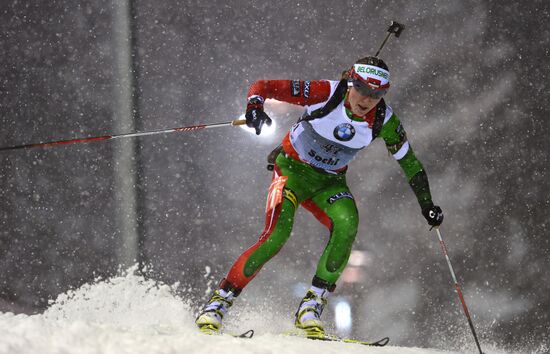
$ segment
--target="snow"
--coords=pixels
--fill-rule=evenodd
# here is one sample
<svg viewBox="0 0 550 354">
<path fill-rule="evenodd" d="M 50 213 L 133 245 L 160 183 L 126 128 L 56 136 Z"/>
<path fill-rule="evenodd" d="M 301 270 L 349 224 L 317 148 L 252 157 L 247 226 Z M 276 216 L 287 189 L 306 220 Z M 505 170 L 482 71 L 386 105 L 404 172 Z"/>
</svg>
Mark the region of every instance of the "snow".
<svg viewBox="0 0 550 354">
<path fill-rule="evenodd" d="M 15 315 L 11 313 L 0 313 L 0 353 L 117 353 L 212 353 L 221 351 L 225 354 L 304 353 L 344 354 L 349 353 L 453 353 L 434 349 L 393 347 L 376 348 L 344 343 L 320 342 L 300 338 L 284 336 L 270 332 L 270 323 L 255 328 L 256 334 L 253 339 L 242 339 L 229 336 L 209 336 L 199 333 L 194 326 L 194 313 L 186 300 L 175 294 L 179 284 L 169 286 L 138 276 L 131 270 L 119 276 L 104 280 L 98 279 L 93 283 L 60 295 L 44 313 L 35 315 Z"/>
</svg>

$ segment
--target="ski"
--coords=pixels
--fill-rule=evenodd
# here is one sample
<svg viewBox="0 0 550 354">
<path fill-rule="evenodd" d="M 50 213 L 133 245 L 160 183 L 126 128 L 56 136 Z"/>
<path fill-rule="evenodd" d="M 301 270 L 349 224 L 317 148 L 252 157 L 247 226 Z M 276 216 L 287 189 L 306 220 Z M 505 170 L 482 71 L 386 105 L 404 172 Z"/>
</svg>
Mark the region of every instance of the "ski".
<svg viewBox="0 0 550 354">
<path fill-rule="evenodd" d="M 389 340 L 389 337 L 385 337 L 377 341 L 367 341 L 359 340 L 348 338 L 340 337 L 333 335 L 321 334 L 309 335 L 309 336 L 304 333 L 293 331 L 283 333 L 283 335 L 288 336 L 295 336 L 304 338 L 312 340 L 329 341 L 335 342 L 350 343 L 362 345 L 371 346 L 382 347 L 388 344 Z"/>
<path fill-rule="evenodd" d="M 204 334 L 209 335 L 228 335 L 237 338 L 244 338 L 248 339 L 252 338 L 254 334 L 254 330 L 251 329 L 242 333 L 237 333 L 223 332 L 218 329 L 214 327 L 209 325 L 206 325 L 199 328 L 199 331 Z"/>
<path fill-rule="evenodd" d="M 342 338 L 334 336 L 327 336 L 329 335 L 322 337 L 306 337 L 306 338 L 314 340 L 331 341 L 336 342 L 351 343 L 363 345 L 370 346 L 382 347 L 388 344 L 389 340 L 389 337 L 385 337 L 377 341 L 372 342 L 352 339 L 348 338 Z"/>
<path fill-rule="evenodd" d="M 389 337 L 385 337 L 379 340 L 375 341 L 367 341 L 359 340 L 331 335 L 324 334 L 322 335 L 308 336 L 302 333 L 299 333 L 294 331 L 283 333 L 284 336 L 290 336 L 301 337 L 306 339 L 315 340 L 337 342 L 357 344 L 361 345 L 381 347 L 386 346 L 389 342 Z M 242 333 L 235 333 L 215 331 L 207 331 L 202 328 L 200 332 L 209 335 L 228 335 L 236 338 L 240 338 L 251 339 L 254 334 L 254 330 L 251 329 Z"/>
</svg>

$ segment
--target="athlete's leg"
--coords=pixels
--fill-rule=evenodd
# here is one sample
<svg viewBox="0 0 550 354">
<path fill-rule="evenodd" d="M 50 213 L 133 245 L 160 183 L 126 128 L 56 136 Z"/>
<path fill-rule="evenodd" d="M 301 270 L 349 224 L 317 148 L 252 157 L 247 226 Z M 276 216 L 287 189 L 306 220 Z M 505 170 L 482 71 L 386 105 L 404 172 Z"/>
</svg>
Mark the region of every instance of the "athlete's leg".
<svg viewBox="0 0 550 354">
<path fill-rule="evenodd" d="M 255 276 L 264 264 L 280 250 L 290 235 L 294 216 L 298 203 L 294 193 L 284 188 L 289 176 L 281 176 L 281 169 L 276 169 L 269 191 L 266 207 L 266 218 L 265 227 L 257 242 L 239 256 L 226 277 L 222 281 L 195 321 L 200 330 L 206 333 L 218 333 L 222 325 L 222 321 L 229 308 L 233 303 L 234 298 L 239 295 L 242 290 Z"/>
<path fill-rule="evenodd" d="M 358 227 L 358 213 L 355 202 L 352 195 L 346 186 L 338 185 L 325 189 L 310 199 L 302 203 L 303 206 L 314 214 L 330 231 L 330 238 L 318 263 L 316 274 L 313 281 L 313 285 L 317 287 L 333 290 L 336 282 L 345 268 L 350 255 L 353 243 L 355 239 Z"/>
<path fill-rule="evenodd" d="M 313 279 L 311 287 L 302 300 L 295 315 L 295 327 L 303 330 L 308 337 L 323 337 L 325 333 L 321 315 L 327 303 L 328 292 L 333 291 L 337 280 L 345 267 L 347 263 L 357 231 L 358 221 L 358 215 L 354 200 L 346 185 L 344 180 L 336 180 L 334 184 L 318 192 L 311 198 L 301 204 L 316 216 L 318 220 L 330 230 L 330 239 L 318 263 L 316 274 Z"/>
<path fill-rule="evenodd" d="M 289 176 L 280 176 L 280 170 L 276 170 L 269 190 L 266 208 L 266 219 L 264 229 L 257 241 L 243 253 L 237 259 L 224 280 L 220 283 L 220 287 L 228 291 L 232 291 L 236 296 L 257 274 L 263 265 L 278 253 L 288 239 L 292 229 L 294 216 L 298 203 L 296 195 L 289 189 L 288 190 L 285 186 Z"/>
<path fill-rule="evenodd" d="M 263 265 L 279 251 L 290 236 L 295 212 L 300 202 L 310 198 L 317 191 L 327 185 L 327 176 L 306 165 L 280 154 L 277 158 L 273 179 L 269 190 L 266 208 L 266 221 L 264 230 L 255 244 L 248 249 L 239 257 L 230 270 L 226 278 L 222 280 L 219 287 L 212 296 L 197 318 L 196 323 L 201 330 L 208 333 L 216 332 L 220 330 L 223 318 L 232 304 L 234 297 L 238 296 L 241 291 L 257 274 Z"/>
</svg>

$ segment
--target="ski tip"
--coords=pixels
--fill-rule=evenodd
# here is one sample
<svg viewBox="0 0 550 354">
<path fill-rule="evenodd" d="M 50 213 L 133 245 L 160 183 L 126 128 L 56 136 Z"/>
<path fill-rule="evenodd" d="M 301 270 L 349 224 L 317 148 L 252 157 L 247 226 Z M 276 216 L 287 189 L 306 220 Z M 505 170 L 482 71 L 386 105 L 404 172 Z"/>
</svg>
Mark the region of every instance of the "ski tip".
<svg viewBox="0 0 550 354">
<path fill-rule="evenodd" d="M 389 342 L 390 341 L 389 337 L 385 337 L 375 342 L 371 343 L 372 346 L 377 346 L 381 347 L 386 346 Z"/>
<path fill-rule="evenodd" d="M 236 337 L 241 338 L 248 338 L 248 339 L 252 338 L 254 334 L 254 330 L 251 329 L 241 334 L 236 336 Z"/>
<path fill-rule="evenodd" d="M 244 338 L 248 339 L 252 338 L 254 334 L 254 330 L 251 329 L 245 332 L 238 334 L 240 333 L 234 333 L 221 331 L 218 329 L 203 328 L 205 327 L 201 328 L 200 329 L 200 333 L 203 334 L 217 336 L 229 335 L 235 338 Z"/>
</svg>

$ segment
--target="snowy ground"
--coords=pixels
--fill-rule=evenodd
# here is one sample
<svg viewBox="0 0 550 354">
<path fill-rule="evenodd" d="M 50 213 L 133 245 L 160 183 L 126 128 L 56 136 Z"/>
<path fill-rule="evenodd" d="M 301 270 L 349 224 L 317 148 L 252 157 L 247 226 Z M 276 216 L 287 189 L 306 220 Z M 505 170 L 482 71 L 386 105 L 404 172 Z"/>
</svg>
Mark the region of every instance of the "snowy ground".
<svg viewBox="0 0 550 354">
<path fill-rule="evenodd" d="M 193 324 L 193 314 L 186 302 L 174 295 L 173 287 L 148 281 L 130 272 L 126 275 L 85 285 L 79 289 L 62 295 L 42 314 L 31 316 L 0 312 L 0 353 L 114 353 L 212 353 L 221 352 L 225 354 L 300 353 L 346 354 L 371 353 L 453 353 L 449 351 L 416 348 L 392 347 L 377 348 L 343 343 L 318 342 L 300 338 L 286 337 L 273 333 L 273 328 L 267 325 L 257 327 L 254 339 L 240 339 L 227 336 L 208 336 L 198 333 Z M 485 348 L 489 353 L 505 353 L 493 348 Z"/>
</svg>

